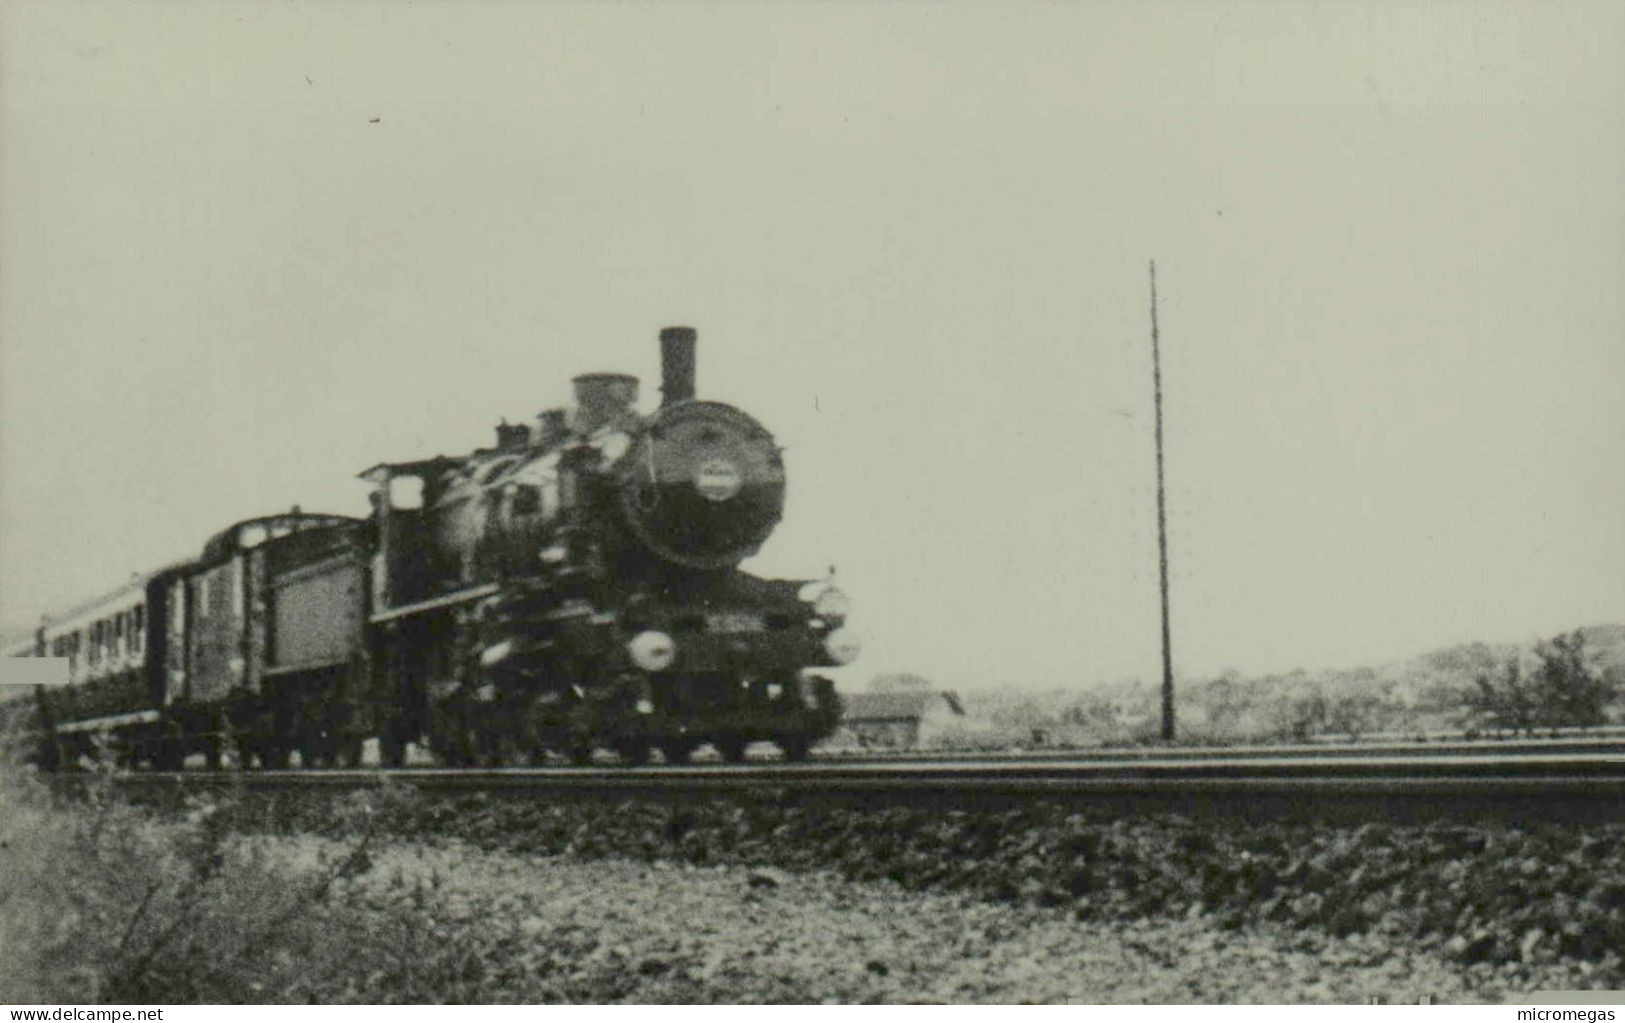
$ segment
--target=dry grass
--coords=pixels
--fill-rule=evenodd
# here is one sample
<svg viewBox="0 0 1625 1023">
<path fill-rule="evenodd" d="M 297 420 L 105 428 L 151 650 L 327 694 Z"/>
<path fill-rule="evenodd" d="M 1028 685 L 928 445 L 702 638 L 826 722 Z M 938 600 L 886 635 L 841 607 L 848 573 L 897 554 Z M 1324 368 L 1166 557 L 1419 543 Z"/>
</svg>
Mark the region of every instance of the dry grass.
<svg viewBox="0 0 1625 1023">
<path fill-rule="evenodd" d="M 345 810 L 357 820 L 350 839 L 311 863 L 291 864 L 268 841 L 236 832 L 230 798 L 190 802 L 182 815 L 158 816 L 115 800 L 108 786 L 91 781 L 86 799 L 64 800 L 24 776 L 0 780 L 0 1002 L 247 1002 L 322 1001 L 433 1000 L 442 988 L 444 958 L 425 945 L 437 916 L 434 892 L 399 890 L 380 895 L 351 883 L 369 868 L 368 805 L 358 800 Z"/>
</svg>

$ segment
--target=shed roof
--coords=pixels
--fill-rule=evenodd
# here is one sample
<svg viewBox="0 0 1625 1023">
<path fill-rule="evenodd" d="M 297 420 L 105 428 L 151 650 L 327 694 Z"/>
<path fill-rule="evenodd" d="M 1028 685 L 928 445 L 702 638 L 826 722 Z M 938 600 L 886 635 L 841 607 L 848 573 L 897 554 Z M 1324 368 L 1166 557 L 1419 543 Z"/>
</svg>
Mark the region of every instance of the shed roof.
<svg viewBox="0 0 1625 1023">
<path fill-rule="evenodd" d="M 919 720 L 934 703 L 944 702 L 956 716 L 965 714 L 956 693 L 945 691 L 923 691 L 917 692 L 843 694 L 843 721 L 892 721 Z"/>
<path fill-rule="evenodd" d="M 293 532 L 360 524 L 366 520 L 344 515 L 303 513 L 296 505 L 292 511 L 242 520 L 211 537 L 205 544 L 199 562 L 211 562 L 223 560 L 239 550 L 254 546 L 269 539 L 278 538 Z"/>
</svg>

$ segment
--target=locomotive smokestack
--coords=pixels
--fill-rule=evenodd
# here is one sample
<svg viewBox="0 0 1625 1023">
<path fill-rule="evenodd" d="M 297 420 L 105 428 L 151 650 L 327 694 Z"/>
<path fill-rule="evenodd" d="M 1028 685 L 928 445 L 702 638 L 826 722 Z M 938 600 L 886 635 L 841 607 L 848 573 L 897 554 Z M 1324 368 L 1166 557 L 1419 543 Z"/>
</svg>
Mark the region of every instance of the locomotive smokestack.
<svg viewBox="0 0 1625 1023">
<path fill-rule="evenodd" d="M 659 336 L 661 348 L 662 376 L 662 407 L 694 398 L 696 389 L 696 355 L 697 331 L 692 327 L 673 326 L 661 329 Z"/>
</svg>

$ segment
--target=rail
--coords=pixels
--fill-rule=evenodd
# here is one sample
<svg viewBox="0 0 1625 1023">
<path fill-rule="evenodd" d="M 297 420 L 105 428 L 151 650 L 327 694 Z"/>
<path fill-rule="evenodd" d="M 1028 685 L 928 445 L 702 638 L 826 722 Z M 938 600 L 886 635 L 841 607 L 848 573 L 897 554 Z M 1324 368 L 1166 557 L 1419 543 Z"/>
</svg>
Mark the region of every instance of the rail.
<svg viewBox="0 0 1625 1023">
<path fill-rule="evenodd" d="M 1490 812 L 1539 819 L 1625 819 L 1625 750 L 1604 752 L 1570 750 L 1516 755 L 1448 755 L 1196 758 L 1166 755 L 1136 759 L 878 761 L 849 763 L 447 769 L 135 772 L 113 776 L 120 785 L 143 790 L 184 791 L 227 789 L 339 792 L 396 782 L 433 794 L 488 794 L 552 798 L 707 798 L 741 794 L 797 799 L 924 803 L 945 808 L 988 801 L 1019 802 L 1036 798 L 1108 804 L 1127 810 L 1279 812 L 1430 819 L 1449 814 Z"/>
</svg>

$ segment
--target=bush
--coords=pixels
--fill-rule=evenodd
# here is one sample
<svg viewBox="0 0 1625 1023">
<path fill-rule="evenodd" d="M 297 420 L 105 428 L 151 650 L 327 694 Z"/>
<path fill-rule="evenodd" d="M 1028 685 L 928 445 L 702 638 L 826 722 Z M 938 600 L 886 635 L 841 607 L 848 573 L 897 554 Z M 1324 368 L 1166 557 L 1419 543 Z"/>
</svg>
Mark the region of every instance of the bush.
<svg viewBox="0 0 1625 1023">
<path fill-rule="evenodd" d="M 1587 659 L 1584 634 L 1577 630 L 1538 644 L 1533 651 L 1538 664 L 1529 672 L 1517 657 L 1509 658 L 1498 678 L 1484 672 L 1476 678 L 1474 687 L 1462 695 L 1469 716 L 1482 727 L 1527 733 L 1539 728 L 1580 727 L 1607 723 L 1609 706 L 1619 694 L 1617 673 L 1598 671 Z"/>
<path fill-rule="evenodd" d="M 342 842 L 315 842 L 316 854 L 301 861 L 270 836 L 245 834 L 241 825 L 252 817 L 236 798 L 190 800 L 177 815 L 159 815 L 121 803 L 105 783 L 92 781 L 87 799 L 62 800 L 29 779 L 0 778 L 0 883 L 0 1003 L 423 1002 L 462 997 L 480 1001 L 503 997 L 483 965 L 501 961 L 486 946 L 506 933 L 479 925 L 487 914 L 478 906 L 453 907 L 435 886 L 355 883 L 368 870 L 376 794 L 355 797 L 326 810 L 351 837 Z"/>
<path fill-rule="evenodd" d="M 1538 645 L 1535 652 L 1540 661 L 1536 690 L 1543 724 L 1550 726 L 1586 726 L 1606 723 L 1607 708 L 1616 696 L 1613 676 L 1600 674 L 1587 662 L 1584 634 L 1576 631 Z"/>
</svg>

